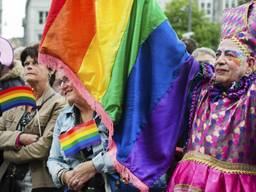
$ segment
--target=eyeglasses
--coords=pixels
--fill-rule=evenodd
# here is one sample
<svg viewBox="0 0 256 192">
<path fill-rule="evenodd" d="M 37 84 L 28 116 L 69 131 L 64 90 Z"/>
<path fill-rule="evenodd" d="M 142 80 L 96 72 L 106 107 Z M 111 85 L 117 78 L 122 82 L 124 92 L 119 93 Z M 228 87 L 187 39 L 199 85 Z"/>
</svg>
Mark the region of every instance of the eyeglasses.
<svg viewBox="0 0 256 192">
<path fill-rule="evenodd" d="M 61 79 L 56 80 L 56 85 L 58 86 L 62 86 L 69 83 L 71 81 L 66 77 L 64 77 Z"/>
</svg>

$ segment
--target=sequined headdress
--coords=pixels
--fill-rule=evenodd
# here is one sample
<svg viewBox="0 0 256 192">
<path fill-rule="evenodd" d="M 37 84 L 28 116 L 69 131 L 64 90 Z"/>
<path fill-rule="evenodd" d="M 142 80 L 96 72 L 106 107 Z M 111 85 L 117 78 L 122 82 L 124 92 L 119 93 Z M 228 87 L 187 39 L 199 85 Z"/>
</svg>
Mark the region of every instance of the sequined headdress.
<svg viewBox="0 0 256 192">
<path fill-rule="evenodd" d="M 224 10 L 222 29 L 221 35 L 222 39 L 224 39 L 228 38 L 234 41 L 234 42 L 242 49 L 246 56 L 256 56 L 256 2 L 255 0 L 249 3 L 233 8 Z"/>
</svg>

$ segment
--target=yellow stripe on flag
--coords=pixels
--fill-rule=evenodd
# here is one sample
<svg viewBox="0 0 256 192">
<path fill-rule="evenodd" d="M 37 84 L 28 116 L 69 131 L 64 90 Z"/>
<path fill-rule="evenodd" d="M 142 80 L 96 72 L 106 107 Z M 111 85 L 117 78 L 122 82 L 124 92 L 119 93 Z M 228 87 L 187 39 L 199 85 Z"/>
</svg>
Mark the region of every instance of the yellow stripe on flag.
<svg viewBox="0 0 256 192">
<path fill-rule="evenodd" d="M 61 140 L 61 147 L 66 147 L 64 146 L 68 145 L 82 137 L 83 137 L 92 133 L 94 133 L 98 131 L 97 128 L 93 128 L 93 129 L 83 131 L 73 135 L 70 137 L 64 139 L 64 141 Z"/>
<path fill-rule="evenodd" d="M 110 81 L 112 69 L 119 46 L 120 46 L 121 40 L 128 24 L 133 3 L 133 0 L 96 0 L 96 14 L 97 32 L 85 56 L 84 57 L 83 62 L 78 72 L 78 75 L 88 91 L 99 101 L 103 97 L 108 86 Z"/>
<path fill-rule="evenodd" d="M 34 100 L 35 100 L 35 97 L 33 95 L 29 94 L 25 93 L 27 94 L 22 93 L 24 94 L 17 93 L 15 94 L 9 95 L 0 99 L 0 103 L 6 102 L 6 101 L 17 98 L 18 97 L 28 97 Z"/>
</svg>

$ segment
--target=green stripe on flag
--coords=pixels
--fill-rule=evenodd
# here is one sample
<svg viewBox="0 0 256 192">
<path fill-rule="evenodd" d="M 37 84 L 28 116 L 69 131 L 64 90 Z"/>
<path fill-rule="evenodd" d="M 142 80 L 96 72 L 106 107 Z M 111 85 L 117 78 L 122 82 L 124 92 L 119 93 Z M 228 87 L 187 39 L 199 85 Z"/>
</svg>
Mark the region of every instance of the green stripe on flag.
<svg viewBox="0 0 256 192">
<path fill-rule="evenodd" d="M 130 72 L 132 68 L 136 61 L 140 47 L 143 43 L 149 36 L 153 30 L 159 26 L 162 22 L 166 20 L 166 16 L 162 12 L 158 4 L 153 0 L 134 0 L 133 6 L 129 23 L 120 45 L 112 71 L 110 83 L 108 88 L 103 98 L 102 99 L 102 103 L 104 107 L 105 111 L 107 111 L 113 121 L 117 121 L 120 119 L 122 111 L 122 106 L 127 80 Z"/>
</svg>

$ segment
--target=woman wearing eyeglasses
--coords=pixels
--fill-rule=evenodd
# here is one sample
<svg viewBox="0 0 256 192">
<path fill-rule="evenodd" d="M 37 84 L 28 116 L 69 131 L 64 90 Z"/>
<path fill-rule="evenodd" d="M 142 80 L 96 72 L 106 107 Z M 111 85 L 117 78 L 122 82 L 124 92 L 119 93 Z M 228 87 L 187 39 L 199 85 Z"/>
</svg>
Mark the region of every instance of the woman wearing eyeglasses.
<svg viewBox="0 0 256 192">
<path fill-rule="evenodd" d="M 75 89 L 72 82 L 60 71 L 58 72 L 59 78 L 59 82 L 61 93 L 66 99 L 69 104 L 60 114 L 57 120 L 56 125 L 54 130 L 53 141 L 47 165 L 52 176 L 54 182 L 57 187 L 64 187 L 67 189 L 77 191 L 90 191 L 101 192 L 110 190 L 108 184 L 107 175 L 114 173 L 115 171 L 111 160 L 107 153 L 108 139 L 108 131 L 105 126 L 101 121 L 101 118 L 93 110 L 84 99 L 77 89 Z M 76 148 L 75 142 L 76 144 L 80 141 L 73 139 L 83 133 L 76 128 L 83 126 L 90 125 L 89 132 L 93 131 L 97 135 L 98 133 L 98 139 L 90 138 L 90 135 L 85 135 L 80 139 L 84 141 L 81 144 L 82 148 Z M 96 141 L 90 143 L 90 140 Z M 74 148 L 75 152 L 71 152 Z M 68 136 L 70 132 L 71 137 Z M 74 133 L 78 133 L 75 136 Z M 82 138 L 89 138 L 85 139 Z"/>
</svg>

